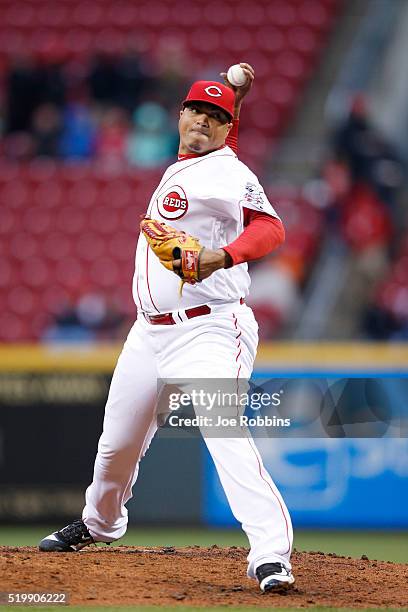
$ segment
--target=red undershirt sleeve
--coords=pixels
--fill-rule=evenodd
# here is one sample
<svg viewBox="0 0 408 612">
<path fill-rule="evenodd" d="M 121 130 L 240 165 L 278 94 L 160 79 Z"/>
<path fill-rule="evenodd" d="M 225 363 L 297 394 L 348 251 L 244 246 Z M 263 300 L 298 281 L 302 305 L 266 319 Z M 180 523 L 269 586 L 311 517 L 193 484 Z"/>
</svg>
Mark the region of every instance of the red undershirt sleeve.
<svg viewBox="0 0 408 612">
<path fill-rule="evenodd" d="M 238 238 L 227 246 L 222 247 L 228 254 L 232 261 L 232 265 L 236 265 L 248 261 L 259 259 L 270 253 L 281 245 L 284 241 L 285 237 L 285 233 L 283 225 L 280 220 L 265 213 L 244 209 L 244 218 L 248 224 Z"/>
<path fill-rule="evenodd" d="M 239 123 L 239 119 L 233 119 L 233 124 L 231 129 L 225 141 L 225 144 L 231 148 L 234 152 L 236 155 L 238 151 L 238 139 Z"/>
</svg>

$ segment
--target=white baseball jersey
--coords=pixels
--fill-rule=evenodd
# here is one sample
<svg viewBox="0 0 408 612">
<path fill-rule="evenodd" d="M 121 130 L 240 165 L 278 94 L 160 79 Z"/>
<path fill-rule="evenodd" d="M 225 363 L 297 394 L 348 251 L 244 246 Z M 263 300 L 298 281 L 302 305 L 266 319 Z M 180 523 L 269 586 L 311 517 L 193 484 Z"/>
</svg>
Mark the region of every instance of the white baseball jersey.
<svg viewBox="0 0 408 612">
<path fill-rule="evenodd" d="M 244 230 L 244 207 L 279 218 L 264 192 L 257 178 L 246 165 L 241 162 L 228 146 L 206 155 L 178 161 L 167 169 L 148 206 L 147 215 L 188 233 L 199 239 L 202 246 L 215 250 L 233 242 Z M 138 308 L 152 315 L 214 302 L 234 302 L 247 295 L 250 283 L 247 264 L 243 263 L 228 269 L 218 270 L 202 282 L 194 285 L 184 284 L 182 296 L 179 296 L 180 280 L 175 274 L 164 268 L 149 247 L 145 237 L 141 234 L 137 245 L 135 271 L 133 283 L 133 297 Z"/>
</svg>

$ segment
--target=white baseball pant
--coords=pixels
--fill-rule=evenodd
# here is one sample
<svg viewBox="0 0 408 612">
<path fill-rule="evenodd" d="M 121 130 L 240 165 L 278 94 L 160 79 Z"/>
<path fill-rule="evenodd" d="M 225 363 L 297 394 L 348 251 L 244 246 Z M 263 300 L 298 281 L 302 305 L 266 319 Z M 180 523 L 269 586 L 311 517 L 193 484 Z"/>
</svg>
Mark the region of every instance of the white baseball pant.
<svg viewBox="0 0 408 612">
<path fill-rule="evenodd" d="M 128 514 L 125 504 L 132 496 L 132 488 L 137 478 L 140 460 L 144 456 L 157 429 L 156 401 L 157 397 L 157 379 L 242 378 L 250 378 L 257 349 L 257 325 L 251 309 L 243 303 L 215 305 L 210 314 L 186 320 L 174 325 L 150 325 L 141 314 L 128 335 L 114 372 L 106 406 L 103 428 L 95 463 L 93 481 L 86 491 L 86 503 L 83 513 L 83 520 L 96 541 L 111 542 L 123 536 L 127 530 Z M 256 567 L 267 562 L 283 562 L 289 569 L 293 535 L 290 517 L 284 501 L 264 466 L 251 436 L 235 438 L 206 437 L 205 442 L 212 457 L 232 511 L 249 539 L 248 576 L 255 577 Z"/>
</svg>

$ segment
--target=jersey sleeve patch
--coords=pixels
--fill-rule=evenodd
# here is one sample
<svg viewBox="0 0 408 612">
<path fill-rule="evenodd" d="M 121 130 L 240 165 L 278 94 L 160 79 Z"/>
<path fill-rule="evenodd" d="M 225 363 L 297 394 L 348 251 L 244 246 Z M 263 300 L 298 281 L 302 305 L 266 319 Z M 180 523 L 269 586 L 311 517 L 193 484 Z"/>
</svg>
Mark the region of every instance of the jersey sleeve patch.
<svg viewBox="0 0 408 612">
<path fill-rule="evenodd" d="M 280 218 L 269 201 L 261 185 L 258 183 L 248 181 L 245 185 L 243 194 L 239 202 L 242 207 L 248 208 L 257 211 L 266 213 L 278 218 Z"/>
</svg>

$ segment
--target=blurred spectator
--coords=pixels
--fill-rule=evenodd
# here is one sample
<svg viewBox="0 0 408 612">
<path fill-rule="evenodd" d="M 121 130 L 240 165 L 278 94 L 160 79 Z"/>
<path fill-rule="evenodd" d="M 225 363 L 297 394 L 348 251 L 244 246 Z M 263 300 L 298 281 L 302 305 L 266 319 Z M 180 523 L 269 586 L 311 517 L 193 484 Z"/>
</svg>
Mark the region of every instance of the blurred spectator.
<svg viewBox="0 0 408 612">
<path fill-rule="evenodd" d="M 325 208 L 327 222 L 330 227 L 337 228 L 342 207 L 345 199 L 350 191 L 352 184 L 352 180 L 349 167 L 345 162 L 340 160 L 330 159 L 324 165 L 322 171 L 322 183 L 320 186 L 320 196 L 321 208 Z"/>
<path fill-rule="evenodd" d="M 390 339 L 391 336 L 399 331 L 400 327 L 394 317 L 388 312 L 378 305 L 370 304 L 367 308 L 363 316 L 363 324 L 362 322 L 363 333 L 370 338 L 380 341 L 384 341 Z"/>
<path fill-rule="evenodd" d="M 54 322 L 45 329 L 42 335 L 42 340 L 48 342 L 74 342 L 91 341 L 95 340 L 95 331 L 85 326 L 83 326 L 78 316 L 77 310 L 73 304 L 64 304 L 56 317 Z"/>
<path fill-rule="evenodd" d="M 6 79 L 5 122 L 3 145 L 4 154 L 13 160 L 28 160 L 35 156 L 58 157 L 65 159 L 87 159 L 96 157 L 105 161 L 123 164 L 127 161 L 141 167 L 159 167 L 177 152 L 177 141 L 174 120 L 160 103 L 152 100 L 180 100 L 180 88 L 185 84 L 177 49 L 165 54 L 162 49 L 159 54 L 161 58 L 154 77 L 147 70 L 137 51 L 130 45 L 125 54 L 118 57 L 105 53 L 94 57 L 89 71 L 62 64 L 55 60 L 38 64 L 28 57 L 22 56 L 16 59 Z M 131 127 L 128 118 L 132 113 L 134 122 L 130 138 Z M 151 95 L 151 100 L 146 102 L 146 94 Z"/>
<path fill-rule="evenodd" d="M 54 62 L 46 62 L 37 68 L 37 77 L 39 90 L 38 95 L 39 104 L 50 103 L 58 107 L 62 107 L 65 103 L 66 97 L 66 85 L 61 64 Z"/>
<path fill-rule="evenodd" d="M 103 340 L 122 339 L 125 333 L 126 317 L 116 308 L 115 304 L 100 294 L 89 293 L 81 296 L 76 304 L 70 303 L 63 305 L 55 321 L 43 333 L 43 341 L 59 342 L 98 341 Z"/>
<path fill-rule="evenodd" d="M 30 56 L 21 55 L 16 57 L 5 79 L 6 101 L 6 128 L 7 132 L 21 132 L 30 130 L 32 114 L 39 102 L 39 83 L 33 60 Z"/>
<path fill-rule="evenodd" d="M 367 101 L 363 94 L 357 94 L 352 100 L 349 114 L 345 122 L 336 129 L 332 140 L 335 157 L 346 162 L 349 167 L 353 181 L 365 181 L 372 185 L 382 200 L 391 206 L 395 204 L 395 197 L 403 181 L 403 170 L 401 161 L 393 147 L 378 132 L 369 119 Z"/>
<path fill-rule="evenodd" d="M 275 262 L 277 258 L 273 257 L 251 267 L 251 292 L 247 302 L 253 309 L 259 325 L 260 340 L 270 339 L 276 336 L 285 324 L 294 317 L 299 306 L 299 288 L 296 281 L 285 266 Z"/>
<path fill-rule="evenodd" d="M 175 131 L 172 127 L 170 119 L 165 109 L 157 103 L 148 102 L 141 105 L 135 112 L 133 116 L 134 127 L 127 144 L 127 156 L 130 163 L 140 167 L 155 167 L 163 164 L 176 153 L 178 140 Z"/>
<path fill-rule="evenodd" d="M 361 94 L 359 94 L 352 100 L 349 114 L 344 123 L 340 125 L 334 134 L 333 139 L 333 146 L 334 152 L 337 158 L 347 161 L 351 169 L 353 181 L 365 177 L 369 177 L 369 158 L 377 152 L 376 138 L 373 130 L 368 120 L 367 107 L 366 98 Z"/>
<path fill-rule="evenodd" d="M 39 156 L 50 157 L 57 157 L 59 154 L 59 145 L 62 127 L 60 111 L 55 105 L 49 104 L 43 104 L 37 108 L 33 115 L 32 126 L 32 133 L 35 145 L 35 154 Z"/>
<path fill-rule="evenodd" d="M 378 340 L 408 340 L 408 235 L 406 234 L 394 259 L 387 272 L 377 284 L 374 290 L 373 295 L 363 315 L 363 331 L 368 337 Z"/>
<path fill-rule="evenodd" d="M 130 115 L 140 102 L 147 87 L 148 79 L 141 66 L 138 54 L 135 50 L 129 49 L 119 60 L 117 66 L 118 89 L 115 93 L 115 103 L 127 110 Z"/>
<path fill-rule="evenodd" d="M 157 70 L 158 74 L 157 85 L 157 96 L 160 101 L 167 109 L 171 109 L 176 105 L 177 109 L 181 108 L 179 102 L 180 96 L 180 92 L 188 91 L 190 80 L 189 76 L 188 57 L 184 47 L 176 40 L 168 41 L 157 49 Z"/>
<path fill-rule="evenodd" d="M 117 107 L 113 107 L 107 109 L 102 112 L 101 116 L 99 129 L 95 141 L 95 152 L 97 157 L 106 161 L 121 162 L 126 159 L 126 147 L 129 130 L 129 126 L 125 112 L 121 109 Z"/>
<path fill-rule="evenodd" d="M 119 90 L 120 80 L 116 59 L 112 56 L 105 54 L 101 54 L 93 59 L 91 69 L 89 73 L 88 80 L 91 95 L 94 100 L 102 105 L 107 106 L 112 105 L 117 99 Z"/>
<path fill-rule="evenodd" d="M 86 159 L 93 156 L 95 149 L 96 130 L 97 126 L 90 110 L 85 104 L 77 103 L 67 107 L 64 114 L 62 134 L 60 144 L 60 154 L 62 158 Z"/>
<path fill-rule="evenodd" d="M 369 185 L 362 183 L 355 183 L 343 203 L 341 215 L 341 224 L 343 236 L 352 248 L 356 251 L 360 252 L 365 250 L 374 246 L 382 247 L 386 249 L 392 237 L 392 225 L 390 215 L 387 208 Z"/>
<path fill-rule="evenodd" d="M 41 66 L 35 65 L 34 61 L 28 56 L 19 55 L 15 60 L 6 77 L 6 85 L 7 99 L 6 104 L 7 126 L 7 132 L 24 131 L 29 131 L 32 121 L 34 112 L 40 105 L 51 104 L 59 107 L 63 106 L 65 99 L 65 84 L 60 64 L 45 64 Z"/>
<path fill-rule="evenodd" d="M 22 162 L 30 160 L 36 153 L 35 141 L 32 135 L 28 132 L 19 131 L 8 135 L 4 138 L 3 147 L 4 155 L 9 159 Z"/>
</svg>

